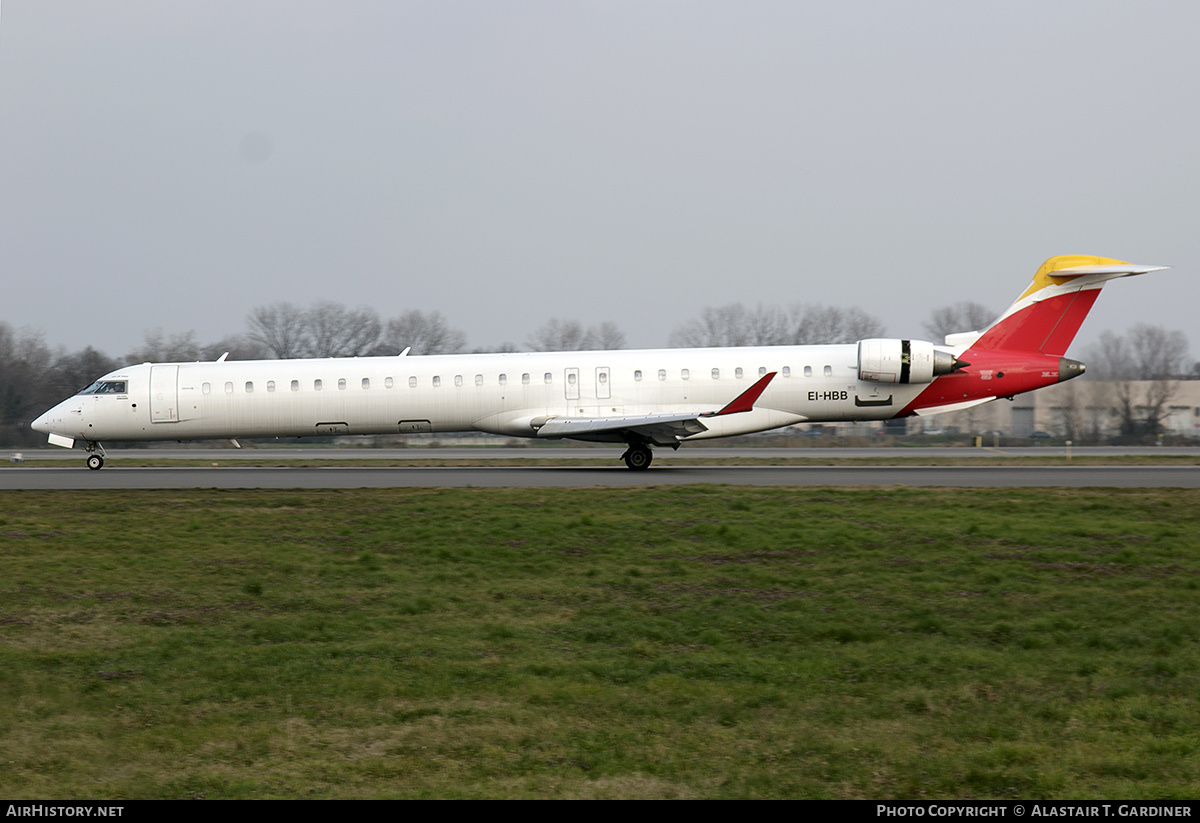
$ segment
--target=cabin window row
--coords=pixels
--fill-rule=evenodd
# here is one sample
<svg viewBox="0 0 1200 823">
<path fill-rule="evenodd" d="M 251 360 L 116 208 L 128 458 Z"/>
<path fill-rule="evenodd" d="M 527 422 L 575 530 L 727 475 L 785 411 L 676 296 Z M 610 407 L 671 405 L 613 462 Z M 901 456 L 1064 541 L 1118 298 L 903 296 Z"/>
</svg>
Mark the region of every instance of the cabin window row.
<svg viewBox="0 0 1200 823">
<path fill-rule="evenodd" d="M 312 386 L 313 391 L 324 391 L 324 379 L 314 379 Z M 223 386 L 225 394 L 234 394 L 235 388 L 233 381 L 226 381 Z M 243 386 L 244 392 L 248 394 L 255 392 L 255 383 L 247 380 Z M 475 386 L 482 387 L 486 381 L 482 374 L 475 374 L 473 381 Z M 464 375 L 453 375 L 454 386 L 460 387 L 465 384 Z M 690 368 L 680 369 L 680 380 L 691 380 Z M 300 392 L 300 380 L 290 380 L 289 391 Z M 338 378 L 337 390 L 346 390 L 349 384 L 346 378 Z M 371 389 L 371 379 L 363 377 L 360 382 L 361 390 Z M 780 371 L 782 377 L 787 378 L 793 376 L 790 366 L 783 366 Z M 432 387 L 442 387 L 442 376 L 436 375 L 431 378 Z M 521 378 L 522 385 L 529 385 L 532 381 L 531 373 L 522 373 Z M 409 376 L 408 381 L 409 388 L 415 388 L 420 384 L 417 376 Z M 553 373 L 547 372 L 542 375 L 542 381 L 546 384 L 553 384 Z M 507 373 L 498 374 L 497 383 L 504 387 L 508 382 Z M 386 377 L 383 381 L 384 388 L 392 389 L 395 385 L 393 377 Z M 267 392 L 276 392 L 276 381 L 270 379 L 265 385 Z M 212 391 L 212 384 L 205 381 L 202 385 L 202 394 L 209 395 Z M 710 373 L 711 379 L 718 380 L 721 376 L 720 368 L 712 368 Z M 577 372 L 569 371 L 567 379 L 569 384 L 574 385 L 577 379 Z M 658 369 L 657 379 L 664 382 L 667 378 L 667 369 Z M 737 379 L 744 379 L 744 368 L 736 367 L 733 375 Z M 804 366 L 803 371 L 804 377 L 813 377 L 813 366 Z M 634 370 L 634 381 L 643 381 L 643 370 Z M 832 366 L 826 365 L 822 368 L 824 376 L 833 376 Z M 603 384 L 608 381 L 608 372 L 600 372 L 598 378 Z M 762 377 L 767 373 L 766 367 L 759 367 L 757 376 Z"/>
<path fill-rule="evenodd" d="M 736 367 L 733 371 L 735 379 L 744 379 L 746 373 L 742 367 Z M 785 378 L 792 377 L 792 370 L 790 366 L 783 366 L 780 370 L 780 375 Z M 680 380 L 691 380 L 691 373 L 690 369 L 685 368 L 680 370 Z M 669 375 L 666 369 L 658 369 L 657 374 L 658 381 L 665 381 Z M 710 375 L 713 380 L 719 380 L 721 376 L 721 370 L 715 367 L 710 370 Z M 804 377 L 812 377 L 815 369 L 811 366 L 803 366 L 803 373 Z M 634 370 L 634 380 L 639 382 L 643 380 L 643 370 Z M 832 366 L 826 364 L 823 368 L 824 376 L 833 376 Z M 767 375 L 767 367 L 759 367 L 757 371 L 758 378 Z"/>
</svg>

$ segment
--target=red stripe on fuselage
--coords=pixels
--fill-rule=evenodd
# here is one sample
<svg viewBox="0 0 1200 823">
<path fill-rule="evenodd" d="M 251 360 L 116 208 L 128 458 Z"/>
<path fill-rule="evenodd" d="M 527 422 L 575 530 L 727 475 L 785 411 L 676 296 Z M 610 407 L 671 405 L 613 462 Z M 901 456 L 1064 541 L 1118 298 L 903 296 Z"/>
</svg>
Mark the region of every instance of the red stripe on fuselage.
<svg viewBox="0 0 1200 823">
<path fill-rule="evenodd" d="M 971 365 L 952 373 L 938 377 L 895 417 L 909 416 L 920 410 L 986 398 L 1010 396 L 1040 388 L 1059 382 L 1059 357 L 1044 355 L 1034 352 L 990 351 L 972 348 L 959 357 Z"/>
</svg>

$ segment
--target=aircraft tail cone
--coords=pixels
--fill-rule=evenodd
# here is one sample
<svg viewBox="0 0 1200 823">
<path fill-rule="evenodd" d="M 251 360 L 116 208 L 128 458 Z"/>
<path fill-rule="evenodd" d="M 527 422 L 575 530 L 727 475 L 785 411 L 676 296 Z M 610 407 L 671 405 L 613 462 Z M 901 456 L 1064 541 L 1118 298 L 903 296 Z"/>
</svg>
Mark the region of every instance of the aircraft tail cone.
<svg viewBox="0 0 1200 823">
<path fill-rule="evenodd" d="M 1085 372 L 1086 368 L 1085 364 L 1079 361 L 1063 357 L 1059 357 L 1059 382 L 1064 382 L 1067 380 L 1080 376 Z"/>
</svg>

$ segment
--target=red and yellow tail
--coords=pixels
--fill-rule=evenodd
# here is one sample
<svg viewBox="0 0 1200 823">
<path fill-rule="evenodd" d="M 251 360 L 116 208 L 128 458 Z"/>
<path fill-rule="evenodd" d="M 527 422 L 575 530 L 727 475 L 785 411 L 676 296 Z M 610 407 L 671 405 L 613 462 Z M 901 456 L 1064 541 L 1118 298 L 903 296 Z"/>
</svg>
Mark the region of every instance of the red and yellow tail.
<svg viewBox="0 0 1200 823">
<path fill-rule="evenodd" d="M 1001 397 L 1008 397 L 1076 377 L 1084 372 L 1083 363 L 1063 357 L 1106 281 L 1116 278 L 1158 270 L 1166 267 L 1138 265 L 1101 257 L 1065 254 L 1047 260 L 1036 273 L 1032 283 L 994 323 L 982 331 L 948 335 L 945 343 L 955 349 L 956 365 L 953 372 L 938 377 L 897 415 L 929 414 L 966 408 Z"/>
<path fill-rule="evenodd" d="M 1138 265 L 1107 258 L 1082 255 L 1062 255 L 1051 258 L 1041 265 L 1029 287 L 969 348 L 975 351 L 1010 351 L 1033 352 L 1057 356 L 1064 355 L 1099 294 L 1105 282 L 1111 279 L 1158 270 L 1167 267 Z"/>
</svg>

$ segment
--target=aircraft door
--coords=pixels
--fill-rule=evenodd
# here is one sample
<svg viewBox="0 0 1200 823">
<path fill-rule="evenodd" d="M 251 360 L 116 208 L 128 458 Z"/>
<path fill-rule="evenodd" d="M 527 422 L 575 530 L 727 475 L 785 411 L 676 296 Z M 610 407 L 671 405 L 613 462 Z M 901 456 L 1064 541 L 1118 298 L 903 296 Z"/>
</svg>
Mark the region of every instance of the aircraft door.
<svg viewBox="0 0 1200 823">
<path fill-rule="evenodd" d="M 152 423 L 169 423 L 178 422 L 179 418 L 178 393 L 178 365 L 153 365 L 150 372 L 150 406 Z"/>
<path fill-rule="evenodd" d="M 598 367 L 596 370 L 596 395 L 598 399 L 611 399 L 610 374 L 610 367 Z"/>
<path fill-rule="evenodd" d="M 579 368 L 567 368 L 564 375 L 565 399 L 570 400 L 578 400 L 580 397 L 579 372 Z"/>
</svg>

